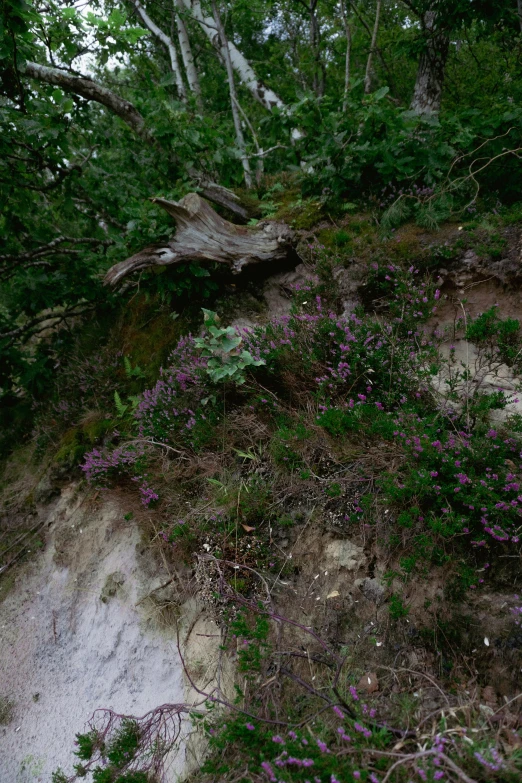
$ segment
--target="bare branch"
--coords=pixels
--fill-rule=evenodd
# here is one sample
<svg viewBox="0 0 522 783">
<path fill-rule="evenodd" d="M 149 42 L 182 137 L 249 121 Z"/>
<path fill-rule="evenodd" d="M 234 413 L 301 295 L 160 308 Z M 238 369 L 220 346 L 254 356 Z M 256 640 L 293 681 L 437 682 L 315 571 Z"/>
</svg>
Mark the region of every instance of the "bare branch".
<svg viewBox="0 0 522 783">
<path fill-rule="evenodd" d="M 371 87 L 371 75 L 373 54 L 376 46 L 377 37 L 379 25 L 381 5 L 381 0 L 378 0 L 376 7 L 375 19 L 371 39 L 370 48 L 368 56 L 364 81 L 364 90 L 365 94 L 370 93 Z"/>
<path fill-rule="evenodd" d="M 238 49 L 233 42 L 229 40 L 229 49 L 232 66 L 237 73 L 242 83 L 251 93 L 258 102 L 270 111 L 275 107 L 282 109 L 285 105 L 281 98 L 271 89 L 264 85 L 255 72 L 252 66 Z M 199 25 L 211 43 L 218 51 L 225 63 L 225 58 L 215 22 L 212 18 L 205 15 L 201 7 L 200 0 L 182 0 L 183 4 L 192 17 Z"/>
<path fill-rule="evenodd" d="M 144 118 L 133 105 L 112 91 L 89 78 L 72 74 L 66 71 L 28 61 L 25 64 L 25 74 L 39 81 L 59 87 L 65 91 L 75 93 L 89 100 L 94 100 L 109 109 L 123 120 L 137 135 L 150 142 L 151 137 L 146 127 Z"/>
<path fill-rule="evenodd" d="M 94 238 L 82 238 L 68 237 L 63 235 L 56 238 L 47 244 L 21 254 L 15 255 L 7 255 L 9 254 L 0 255 L 0 262 L 4 262 L 15 261 L 22 262 L 27 259 L 33 259 L 55 253 L 57 247 L 64 243 L 76 245 L 79 244 L 87 244 L 109 246 L 114 244 L 113 240 L 105 240 Z"/>
<path fill-rule="evenodd" d="M 32 319 L 27 322 L 22 326 L 7 332 L 0 333 L 0 341 L 8 340 L 3 347 L 7 347 L 15 342 L 18 338 L 22 338 L 24 342 L 34 335 L 55 327 L 62 322 L 70 318 L 77 317 L 91 311 L 95 305 L 75 305 L 61 313 L 51 313 L 43 314 Z"/>
<path fill-rule="evenodd" d="M 61 236 L 53 240 L 49 243 L 33 250 L 17 255 L 0 255 L 0 278 L 5 280 L 11 278 L 16 272 L 20 268 L 26 269 L 41 266 L 51 266 L 50 262 L 41 260 L 43 258 L 51 256 L 77 255 L 81 249 L 62 247 L 63 244 L 100 246 L 107 247 L 115 243 L 113 240 L 104 240 L 93 238 L 76 238 Z"/>
</svg>

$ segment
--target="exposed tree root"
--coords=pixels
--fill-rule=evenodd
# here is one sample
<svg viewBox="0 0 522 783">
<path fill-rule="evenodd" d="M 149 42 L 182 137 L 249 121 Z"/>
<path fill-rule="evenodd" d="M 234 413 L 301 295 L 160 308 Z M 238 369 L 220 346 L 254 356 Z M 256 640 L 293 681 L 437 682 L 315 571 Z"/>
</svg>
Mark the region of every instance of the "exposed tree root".
<svg viewBox="0 0 522 783">
<path fill-rule="evenodd" d="M 155 266 L 163 266 L 193 261 L 211 261 L 227 264 L 234 274 L 240 273 L 245 266 L 276 261 L 284 261 L 294 243 L 295 233 L 287 224 L 265 221 L 254 227 L 239 226 L 227 221 L 215 212 L 209 204 L 196 193 L 189 193 L 179 202 L 173 202 L 160 198 L 151 199 L 174 217 L 177 228 L 175 236 L 166 242 L 151 245 L 134 255 L 110 268 L 106 275 L 105 282 L 114 285 L 133 272 Z"/>
</svg>

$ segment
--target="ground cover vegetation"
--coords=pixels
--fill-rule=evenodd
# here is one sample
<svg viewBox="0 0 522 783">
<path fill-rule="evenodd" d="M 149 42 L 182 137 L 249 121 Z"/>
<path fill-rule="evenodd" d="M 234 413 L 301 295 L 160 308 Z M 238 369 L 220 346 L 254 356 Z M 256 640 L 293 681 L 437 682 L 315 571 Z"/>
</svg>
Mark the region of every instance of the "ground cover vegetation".
<svg viewBox="0 0 522 783">
<path fill-rule="evenodd" d="M 215 313 L 206 309 L 201 337 L 182 336 L 155 385 L 122 411 L 110 444 L 88 451 L 81 466 L 88 481 L 98 488 L 129 482 L 145 508 L 156 510 L 153 534 L 170 559 L 197 557 L 199 586 L 227 629 L 223 649 L 235 649 L 241 681 L 234 701 L 218 692 L 202 690 L 200 708 L 193 711 L 192 720 L 204 727 L 213 750 L 200 779 L 283 780 L 382 780 L 393 773 L 406 780 L 414 774 L 427 781 L 466 776 L 472 780 L 515 779 L 520 775 L 518 755 L 498 746 L 470 701 L 465 707 L 467 727 L 455 715 L 465 704 L 454 698 L 462 673 L 453 655 L 444 650 L 452 633 L 461 654 L 472 652 L 443 614 L 456 610 L 464 596 L 501 577 L 503 558 L 519 552 L 521 428 L 517 414 L 491 426 L 491 413 L 504 410 L 515 396 L 503 390 L 487 393 L 465 365 L 440 350 L 444 336 L 429 327 L 444 297 L 427 272 L 395 263 L 370 262 L 365 279 L 379 303 L 379 313 L 358 309 L 341 317 L 324 246 L 315 250 L 318 263 L 294 289 L 292 312 L 255 328 L 225 328 Z M 391 690 L 373 698 L 358 681 L 357 653 L 348 649 L 340 606 L 336 606 L 340 627 L 323 635 L 289 612 L 283 586 L 296 575 L 282 541 L 312 524 L 324 528 L 325 520 L 338 535 L 373 540 L 387 559 L 389 638 L 407 625 L 410 610 L 403 598 L 404 585 L 415 578 L 426 584 L 438 570 L 444 572 L 445 598 L 416 632 L 426 648 L 439 651 L 439 676 L 451 683 L 447 705 L 456 721 L 440 716 L 419 746 L 419 735 L 403 724 L 397 729 L 398 703 Z M 142 740 L 119 768 L 114 766 L 103 748 L 126 728 L 112 716 L 92 727 L 94 742 L 80 757 L 97 780 L 110 780 L 123 769 L 155 776 L 161 774 L 166 752 L 178 730 L 179 704 L 171 707 L 172 733 L 157 741 L 149 715 L 139 730 Z M 457 320 L 453 340 L 466 335 L 491 369 L 501 362 L 515 367 L 522 340 L 519 322 L 490 310 L 477 317 Z M 313 670 L 292 666 L 282 666 L 278 657 L 287 647 L 313 655 Z M 258 684 L 280 678 L 286 681 L 279 696 L 259 694 Z M 313 610 L 314 592 L 307 590 L 296 602 Z M 514 594 L 510 604 L 514 635 L 519 608 Z M 446 370 L 444 391 L 437 390 L 432 379 Z M 469 740 L 467 729 L 482 725 L 480 738 Z M 182 491 L 172 489 L 173 478 L 185 477 Z M 371 637 L 375 649 L 379 633 L 377 625 Z M 223 718 L 219 703 L 233 712 Z"/>
<path fill-rule="evenodd" d="M 452 298 L 439 276 L 470 252 L 507 285 L 495 266 L 514 253 L 522 215 L 520 196 L 522 18 L 517 3 L 416 0 L 405 2 L 156 2 L 32 3 L 4 0 L 0 19 L 0 237 L 0 346 L 1 450 L 6 459 L 22 444 L 32 450 L 32 464 L 46 467 L 56 484 L 82 476 L 99 493 L 117 485 L 135 500 L 147 536 L 168 563 L 194 567 L 198 590 L 223 628 L 223 651 L 234 656 L 239 678 L 234 696 L 200 688 L 201 702 L 190 715 L 209 743 L 210 756 L 195 781 L 506 781 L 520 779 L 521 753 L 519 704 L 483 706 L 476 691 L 488 683 L 490 643 L 520 688 L 520 602 L 515 588 L 521 529 L 522 421 L 514 411 L 521 370 L 522 330 L 517 318 L 490 303 L 481 313 L 470 313 L 464 293 Z M 172 233 L 172 222 L 148 200 L 154 196 L 177 200 L 193 189 L 212 200 L 225 217 L 252 224 L 277 217 L 300 232 L 296 258 L 306 269 L 293 285 L 289 313 L 268 317 L 261 293 L 263 271 L 234 278 L 213 263 L 146 269 L 115 290 L 102 283 L 107 268 Z M 149 783 L 160 779 L 187 710 L 179 705 L 165 705 L 140 719 L 104 711 L 78 740 L 76 775 L 101 783 Z M 313 532 L 359 543 L 372 581 L 377 560 L 386 568 L 376 610 L 358 624 L 338 589 L 316 601 L 328 573 L 297 563 L 298 546 L 314 546 Z M 509 627 L 494 643 L 464 607 L 489 586 L 501 593 Z M 455 313 L 449 333 L 433 326 L 450 301 Z M 488 378 L 507 366 L 513 383 L 492 390 Z M 17 530 L 2 531 L 3 555 L 17 546 Z M 425 665 L 396 662 L 413 644 Z M 474 358 L 463 362 L 453 345 L 465 340 Z M 358 290 L 352 303 L 342 287 L 347 273 Z M 413 583 L 421 597 L 422 614 L 407 590 Z M 231 325 L 248 312 L 252 325 Z M 71 779 L 57 770 L 55 783 Z M 435 598 L 430 582 L 443 585 Z"/>
</svg>

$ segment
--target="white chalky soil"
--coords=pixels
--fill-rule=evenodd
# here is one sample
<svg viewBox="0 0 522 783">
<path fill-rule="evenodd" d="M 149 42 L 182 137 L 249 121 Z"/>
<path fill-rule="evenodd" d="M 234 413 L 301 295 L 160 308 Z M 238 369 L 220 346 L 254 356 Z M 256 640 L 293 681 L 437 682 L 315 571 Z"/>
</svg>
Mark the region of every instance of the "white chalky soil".
<svg viewBox="0 0 522 783">
<path fill-rule="evenodd" d="M 9 694 L 15 702 L 14 720 L 8 726 L 0 726 L 0 783 L 50 783 L 52 772 L 60 766 L 67 774 L 72 774 L 74 739 L 97 707 L 110 707 L 120 713 L 141 715 L 164 702 L 184 702 L 182 671 L 173 634 L 168 635 L 149 628 L 135 604 L 147 591 L 138 567 L 136 552 L 139 534 L 134 523 L 123 521 L 123 512 L 114 501 L 106 499 L 94 509 L 74 496 L 73 488 L 64 491 L 51 512 L 55 518 L 45 549 L 20 571 L 15 585 L 0 606 L 0 694 Z M 104 602 L 99 599 L 108 576 L 118 571 L 126 578 L 114 596 Z M 184 765 L 182 750 L 170 765 L 169 778 L 174 782 Z M 66 567 L 54 558 L 58 534 L 60 550 L 66 550 Z"/>
</svg>

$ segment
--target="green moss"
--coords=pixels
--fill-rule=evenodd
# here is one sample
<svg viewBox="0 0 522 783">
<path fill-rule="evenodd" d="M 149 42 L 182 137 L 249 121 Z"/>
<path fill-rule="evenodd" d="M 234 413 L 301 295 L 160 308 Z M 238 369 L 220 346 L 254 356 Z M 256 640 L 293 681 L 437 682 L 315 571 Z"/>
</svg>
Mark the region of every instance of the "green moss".
<svg viewBox="0 0 522 783">
<path fill-rule="evenodd" d="M 118 423 L 115 419 L 109 419 L 101 418 L 101 413 L 96 412 L 82 424 L 71 428 L 65 432 L 61 439 L 57 450 L 54 455 L 54 461 L 58 463 L 65 463 L 71 466 L 71 467 L 81 461 L 85 453 L 102 440 L 104 436 L 111 432 L 117 427 Z"/>
<path fill-rule="evenodd" d="M 200 322 L 200 312 L 183 306 L 183 314 L 178 316 L 174 311 L 167 307 L 162 307 L 157 297 L 141 296 L 130 302 L 128 308 L 124 311 L 122 319 L 111 336 L 111 342 L 123 355 L 127 356 L 133 367 L 138 366 L 143 370 L 144 379 L 130 379 L 126 376 L 123 360 L 117 379 L 122 385 L 120 392 L 132 394 L 140 392 L 145 385 L 156 382 L 161 367 L 166 361 L 170 352 L 182 336 L 194 329 Z"/>
<path fill-rule="evenodd" d="M 288 223 L 297 230 L 310 230 L 315 226 L 323 219 L 322 206 L 319 201 L 312 199 L 303 199 L 295 193 L 285 193 L 283 198 L 277 200 L 277 208 L 274 212 L 273 217 L 276 220 Z"/>
<path fill-rule="evenodd" d="M 55 462 L 67 462 L 74 458 L 80 449 L 79 436 L 79 428 L 75 427 L 70 429 L 62 436 L 59 447 L 54 456 Z"/>
</svg>

